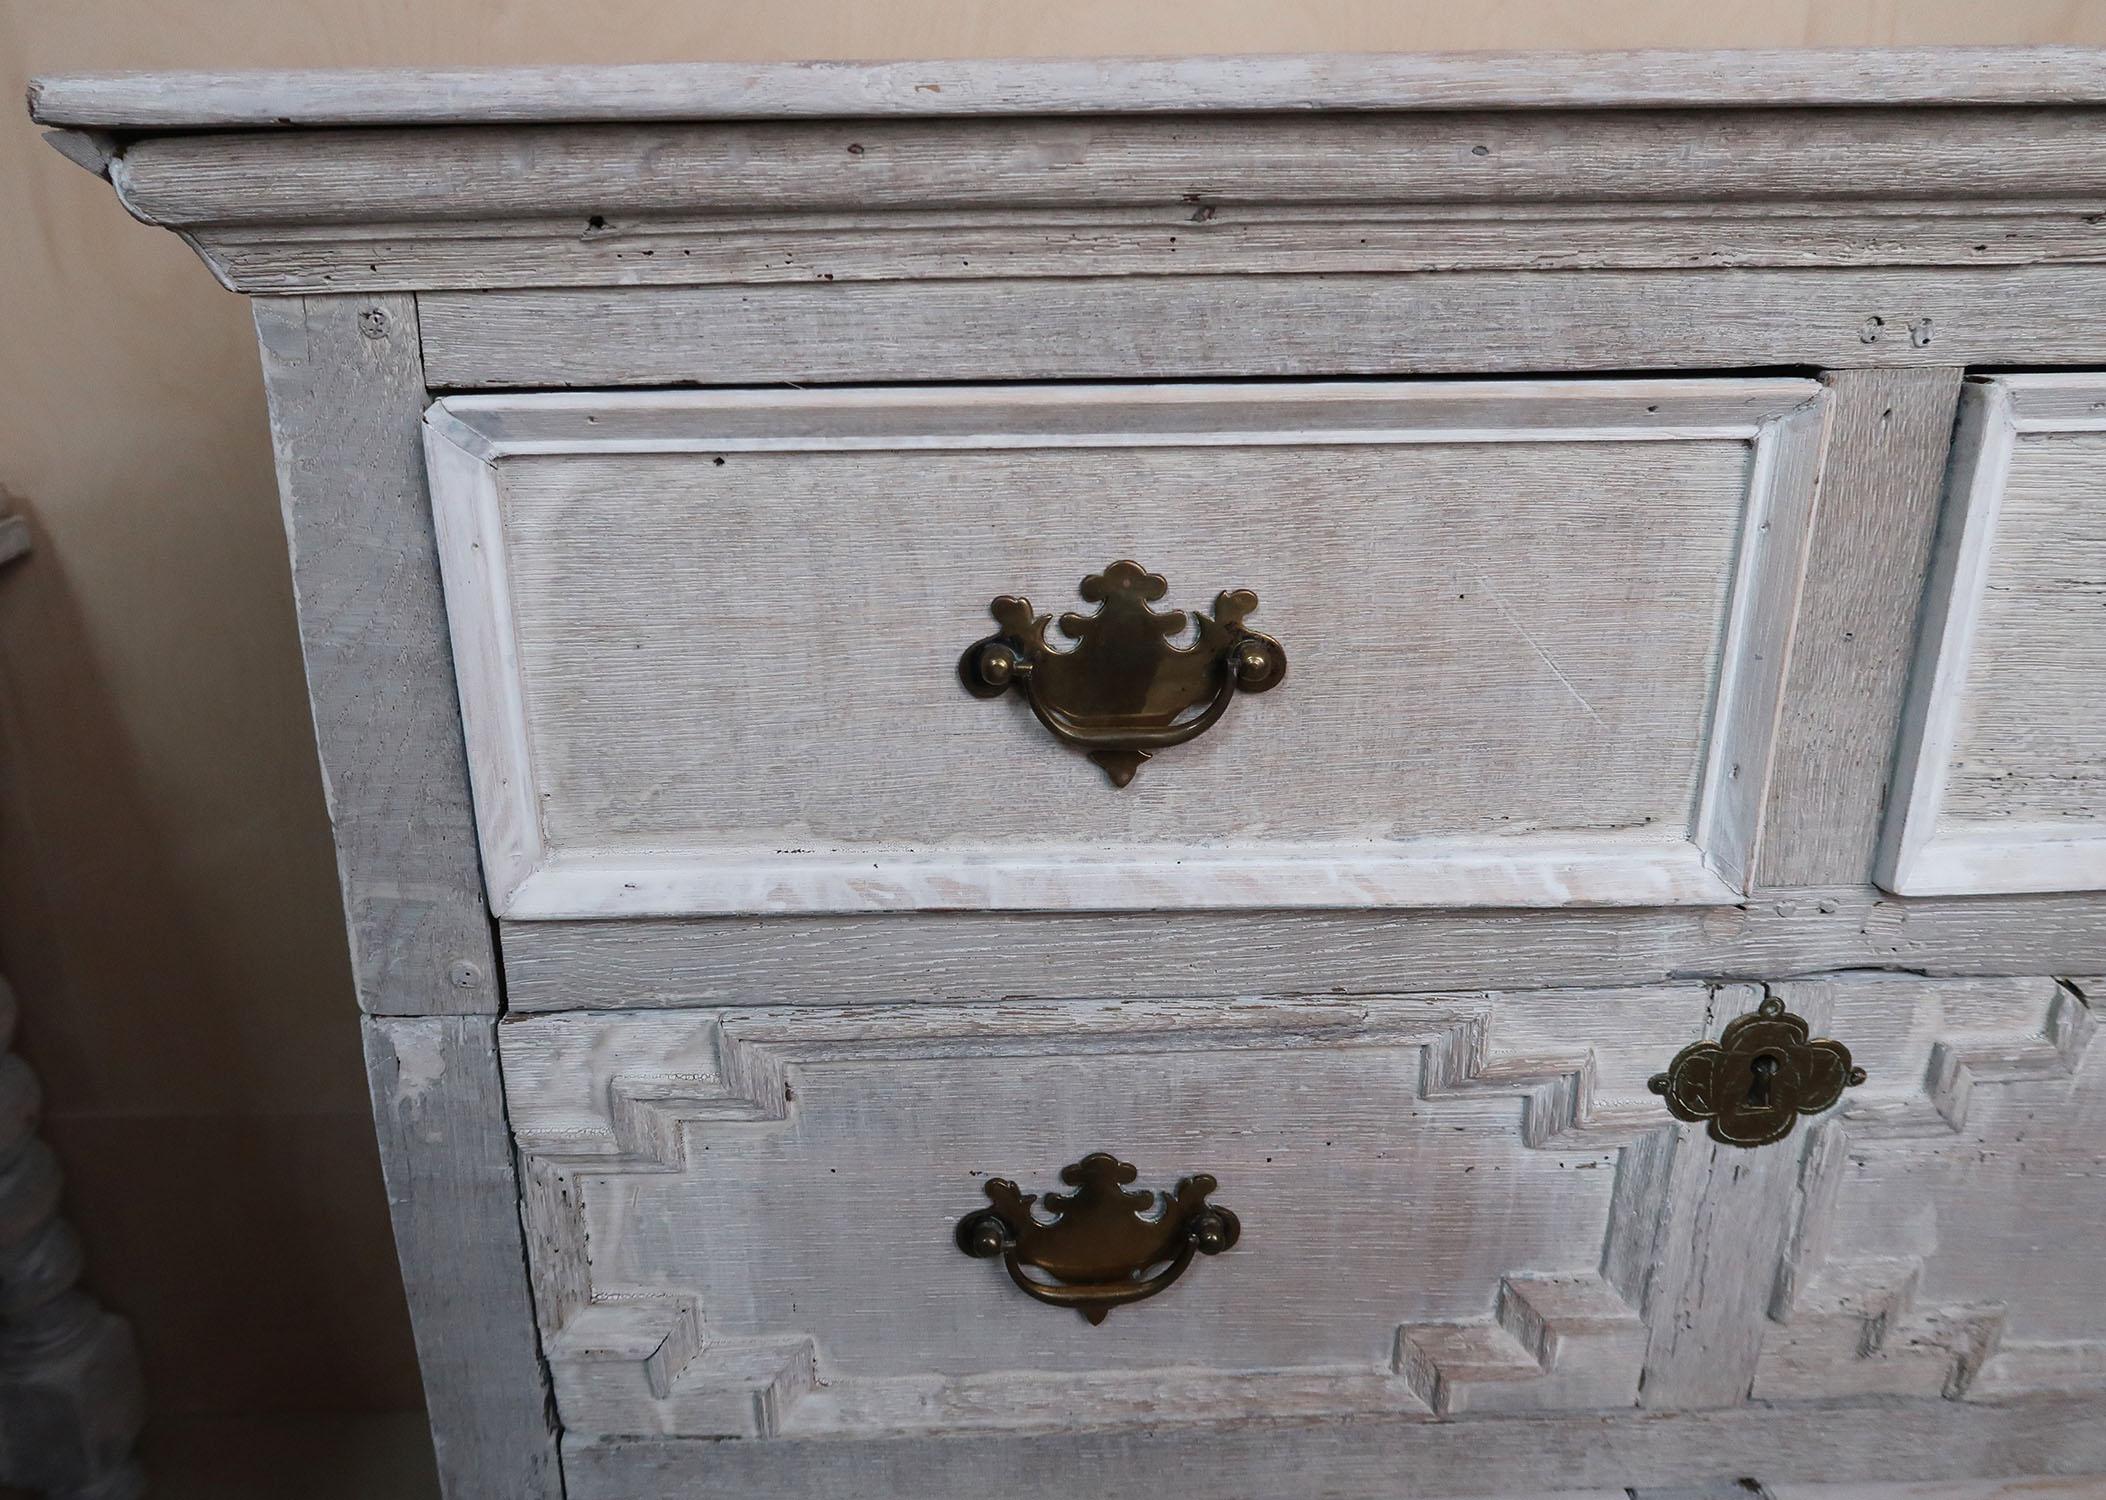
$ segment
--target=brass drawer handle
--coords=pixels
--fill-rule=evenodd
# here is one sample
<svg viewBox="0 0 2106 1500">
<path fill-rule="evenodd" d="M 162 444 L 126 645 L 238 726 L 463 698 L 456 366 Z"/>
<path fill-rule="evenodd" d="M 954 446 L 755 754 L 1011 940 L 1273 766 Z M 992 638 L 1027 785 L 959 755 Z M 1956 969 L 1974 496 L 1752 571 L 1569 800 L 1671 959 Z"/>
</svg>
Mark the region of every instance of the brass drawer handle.
<svg viewBox="0 0 2106 1500">
<path fill-rule="evenodd" d="M 1051 1222 L 1042 1222 L 1032 1210 L 1037 1194 L 1024 1194 L 1008 1179 L 989 1179 L 984 1190 L 994 1206 L 966 1215 L 955 1228 L 956 1243 L 966 1255 L 982 1259 L 1001 1257 L 1014 1284 L 1041 1303 L 1074 1308 L 1092 1325 L 1101 1324 L 1114 1306 L 1150 1298 L 1176 1282 L 1196 1254 L 1216 1255 L 1234 1246 L 1240 1236 L 1240 1223 L 1232 1211 L 1205 1202 L 1218 1183 L 1205 1173 L 1180 1180 L 1171 1194 L 1124 1190 L 1137 1177 L 1137 1168 L 1101 1151 L 1063 1168 L 1059 1177 L 1077 1191 L 1043 1197 Z"/>
<path fill-rule="evenodd" d="M 1287 672 L 1285 652 L 1276 640 L 1245 627 L 1243 620 L 1258 607 L 1255 593 L 1238 589 L 1218 594 L 1212 616 L 1194 611 L 1199 639 L 1189 648 L 1168 643 L 1188 622 L 1184 611 L 1157 612 L 1149 606 L 1167 592 L 1167 580 L 1126 559 L 1082 580 L 1080 597 L 1101 607 L 1095 614 L 1063 613 L 1060 632 L 1079 644 L 1071 651 L 1050 651 L 1044 638 L 1050 616 L 1035 614 L 1027 598 L 1005 595 L 993 599 L 989 610 L 1002 629 L 968 648 L 958 664 L 963 685 L 976 697 L 994 698 L 1013 688 L 1022 693 L 1040 723 L 1062 742 L 1087 752 L 1117 787 L 1124 787 L 1155 751 L 1192 740 L 1219 720 L 1237 691 L 1260 693 L 1280 684 Z"/>
<path fill-rule="evenodd" d="M 1736 1018 L 1725 1027 L 1718 1042 L 1700 1041 L 1681 1050 L 1668 1069 L 1648 1080 L 1651 1091 L 1662 1096 L 1672 1116 L 1687 1122 L 1708 1122 L 1709 1137 L 1723 1144 L 1751 1148 L 1781 1140 L 1791 1132 L 1799 1115 L 1819 1113 L 1836 1103 L 1845 1087 L 1862 1084 L 1867 1076 L 1842 1043 L 1824 1039 L 1810 1040 L 1808 1023 L 1773 997 L 1766 997 L 1755 1013 Z"/>
</svg>

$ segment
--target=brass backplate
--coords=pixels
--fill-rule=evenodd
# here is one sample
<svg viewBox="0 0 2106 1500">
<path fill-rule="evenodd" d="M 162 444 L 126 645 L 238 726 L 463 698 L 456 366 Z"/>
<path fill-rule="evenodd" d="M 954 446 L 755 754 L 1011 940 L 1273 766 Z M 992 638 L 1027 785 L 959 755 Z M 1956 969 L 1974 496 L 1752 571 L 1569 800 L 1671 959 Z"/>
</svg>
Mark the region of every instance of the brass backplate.
<svg viewBox="0 0 2106 1500">
<path fill-rule="evenodd" d="M 1259 603 L 1250 590 L 1226 590 L 1216 597 L 1213 613 L 1155 610 L 1150 606 L 1167 592 L 1166 579 L 1124 559 L 1082 580 L 1079 593 L 1100 608 L 1093 614 L 1064 613 L 1058 621 L 1061 633 L 1078 644 L 1057 652 L 1045 642 L 1051 617 L 1036 613 L 1027 598 L 1003 595 L 989 604 L 1000 631 L 971 645 L 960 658 L 959 673 L 968 692 L 985 699 L 1019 691 L 1043 726 L 1059 740 L 1085 752 L 1121 788 L 1156 751 L 1194 738 L 1218 721 L 1236 692 L 1266 692 L 1286 678 L 1286 655 L 1278 642 L 1243 624 Z M 1189 623 L 1196 625 L 1197 640 L 1189 647 L 1171 644 Z"/>
<path fill-rule="evenodd" d="M 1063 1168 L 1059 1175 L 1075 1191 L 1046 1194 L 1041 1205 L 1051 1220 L 1043 1222 L 1032 1209 L 1039 1196 L 1021 1192 L 1014 1181 L 992 1178 L 984 1189 L 993 1206 L 964 1216 L 953 1235 L 961 1251 L 976 1258 L 1002 1258 L 1014 1284 L 1039 1301 L 1074 1308 L 1092 1325 L 1101 1324 L 1113 1307 L 1154 1296 L 1178 1280 L 1195 1254 L 1216 1255 L 1234 1246 L 1241 1234 L 1236 1215 L 1205 1200 L 1218 1184 L 1211 1175 L 1199 1174 L 1180 1180 L 1172 1192 L 1128 1191 L 1138 1169 L 1101 1151 Z"/>
<path fill-rule="evenodd" d="M 1712 1140 L 1750 1149 L 1781 1140 L 1791 1132 L 1799 1115 L 1820 1113 L 1836 1103 L 1845 1087 L 1865 1082 L 1865 1070 L 1853 1066 L 1849 1050 L 1839 1041 L 1809 1038 L 1809 1023 L 1788 1011 L 1776 997 L 1767 995 L 1756 1012 L 1728 1022 L 1717 1042 L 1701 1041 L 1682 1049 L 1668 1069 L 1648 1080 L 1652 1092 L 1662 1095 L 1671 1114 L 1682 1121 L 1706 1123 Z"/>
</svg>

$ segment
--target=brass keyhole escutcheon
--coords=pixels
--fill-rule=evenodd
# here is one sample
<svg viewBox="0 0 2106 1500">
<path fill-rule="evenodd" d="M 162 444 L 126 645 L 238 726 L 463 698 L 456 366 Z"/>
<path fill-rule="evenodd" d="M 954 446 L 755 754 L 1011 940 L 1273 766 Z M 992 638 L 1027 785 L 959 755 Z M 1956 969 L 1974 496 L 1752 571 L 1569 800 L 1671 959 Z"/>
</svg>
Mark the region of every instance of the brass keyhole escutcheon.
<svg viewBox="0 0 2106 1500">
<path fill-rule="evenodd" d="M 1679 1120 L 1705 1123 L 1712 1139 L 1727 1145 L 1753 1148 L 1782 1139 L 1790 1133 L 1800 1115 L 1819 1113 L 1835 1104 L 1844 1088 L 1862 1083 L 1866 1076 L 1840 1041 L 1811 1039 L 1806 1021 L 1788 1012 L 1776 996 L 1766 996 L 1755 1013 L 1728 1022 L 1717 1042 L 1701 1041 L 1681 1050 L 1667 1070 L 1649 1079 L 1650 1090 L 1663 1096 L 1670 1113 Z"/>
</svg>

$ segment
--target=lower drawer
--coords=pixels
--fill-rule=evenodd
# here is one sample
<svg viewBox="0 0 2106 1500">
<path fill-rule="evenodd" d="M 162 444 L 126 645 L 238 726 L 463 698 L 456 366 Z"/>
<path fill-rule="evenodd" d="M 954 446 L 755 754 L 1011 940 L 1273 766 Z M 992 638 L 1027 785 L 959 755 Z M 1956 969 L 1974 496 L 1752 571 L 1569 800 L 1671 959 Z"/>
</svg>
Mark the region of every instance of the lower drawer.
<svg viewBox="0 0 2106 1500">
<path fill-rule="evenodd" d="M 526 1165 L 532 1270 L 562 1421 L 573 1437 L 855 1438 L 1112 1430 L 1235 1420 L 1698 1408 L 1835 1396 L 2008 1397 L 2106 1384 L 2106 1316 L 2082 1242 L 2106 1211 L 2096 1146 L 2106 1119 L 2081 988 L 2046 979 L 1947 982 L 1872 977 L 1774 986 L 1774 998 L 1850 1045 L 1871 1081 L 1773 1145 L 1742 1151 L 1672 1118 L 1647 1084 L 1684 1047 L 1765 998 L 1742 986 L 1341 999 L 543 1015 L 502 1027 L 508 1105 Z M 1140 1299 L 1051 1306 L 1020 1283 L 1121 1257 L 1166 1285 Z M 1155 1216 L 1225 1211 L 1184 1255 Z"/>
</svg>

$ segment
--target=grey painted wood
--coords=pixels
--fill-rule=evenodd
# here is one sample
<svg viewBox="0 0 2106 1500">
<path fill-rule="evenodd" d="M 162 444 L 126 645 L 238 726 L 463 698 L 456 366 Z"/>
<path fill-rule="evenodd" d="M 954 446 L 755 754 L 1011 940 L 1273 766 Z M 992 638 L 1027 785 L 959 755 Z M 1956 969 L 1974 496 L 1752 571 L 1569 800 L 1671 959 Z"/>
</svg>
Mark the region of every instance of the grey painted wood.
<svg viewBox="0 0 2106 1500">
<path fill-rule="evenodd" d="M 2095 148 L 2099 110 L 1871 109 L 1819 111 L 1472 113 L 1176 118 L 837 121 L 162 135 L 110 147 L 95 133 L 57 132 L 55 145 L 110 180 L 136 217 L 182 230 L 228 285 L 262 291 L 627 284 L 1462 270 L 2025 264 L 2106 259 L 2094 216 L 2106 179 Z M 1976 196 L 1951 198 L 1952 181 L 1968 181 Z"/>
<path fill-rule="evenodd" d="M 2064 1245 L 2106 1210 L 2090 1119 L 2103 1092 L 2082 981 L 1860 975 L 1801 983 L 1225 1003 L 1203 1000 L 546 1015 L 504 1027 L 507 1102 L 537 1181 L 530 1232 L 561 1411 L 572 1433 L 747 1437 L 790 1449 L 843 1436 L 976 1429 L 992 1435 L 1077 1425 L 1076 1411 L 1144 1412 L 1155 1425 L 1395 1415 L 1417 1402 L 1438 1415 L 1681 1409 L 1936 1395 L 1955 1402 L 2095 1390 L 2106 1367 L 2106 1313 Z M 1040 1180 L 1086 1144 L 1111 1142 L 1152 1177 L 1212 1171 L 1250 1230 L 1238 1253 L 1100 1331 L 1040 1313 L 1002 1277 L 968 1274 L 943 1231 L 991 1170 Z M 1760 1152 L 1726 1148 L 1673 1123 L 1644 1082 L 1681 1043 L 1717 1033 L 1770 994 L 1821 1033 L 1844 1038 L 1869 1076 L 1827 1117 Z M 882 1264 L 887 1295 L 868 1296 L 864 1270 Z"/>
<path fill-rule="evenodd" d="M 2075 1474 L 2105 1469 L 2106 1324 L 2074 1246 L 2096 1220 L 2098 1071 L 2084 974 L 2106 971 L 2106 895 L 1889 901 L 1862 884 L 1955 368 L 2106 362 L 2098 142 L 2106 54 L 2034 54 L 1249 61 L 164 78 L 41 85 L 34 108 L 145 217 L 181 228 L 231 284 L 301 290 L 358 274 L 403 291 L 274 303 L 259 313 L 331 808 L 338 830 L 383 1153 L 451 1493 L 553 1500 L 560 1488 L 536 1320 L 568 1392 L 572 1497 L 1069 1494 L 1078 1472 L 1237 1496 L 1412 1497 Z M 1765 590 L 1763 655 L 1799 654 L 1792 696 L 1754 716 L 1793 726 L 1766 856 L 1738 847 L 1779 889 L 1715 909 L 926 915 L 515 924 L 503 932 L 512 992 L 525 1017 L 506 1048 L 531 1163 L 523 1212 L 495 1041 L 499 1006 L 414 425 L 431 389 L 1769 368 L 1829 368 L 1841 414 L 1804 614 Z M 948 1290 L 966 1265 L 940 1238 L 972 1139 L 1019 1173 L 1084 1133 L 1133 1137 L 1164 1157 L 1228 1152 L 1253 1199 L 1245 1272 L 1292 1248 L 1304 1300 L 1237 1301 L 1159 1341 L 1142 1315 L 991 1348 Z M 1749 1002 L 1760 980 L 1857 1047 L 1875 1080 L 1785 1149 L 1751 1159 L 1666 1125 L 1641 1083 L 1655 1057 Z M 1325 1153 L 1361 1140 L 1349 1170 L 1403 1180 L 1346 1194 L 1438 1252 L 1386 1260 L 1359 1243 L 1326 1281 Z M 890 1236 L 878 1275 L 838 1235 L 837 1177 Z M 1453 988 L 1483 991 L 1432 1038 L 1397 1029 Z M 1210 1265 L 1157 1320 L 1237 1287 Z M 1085 110 L 1098 120 L 868 119 Z M 1987 978 L 1824 977 L 1853 967 Z M 282 124 L 434 126 L 310 135 Z M 663 478 L 625 462 L 620 487 L 643 493 Z M 624 628 L 573 615 L 565 640 Z M 1264 1160 L 1269 1119 L 1296 1159 Z"/>
<path fill-rule="evenodd" d="M 1813 381 L 1708 379 L 891 388 L 447 398 L 427 414 L 428 460 L 492 910 L 515 919 L 914 909 L 1654 905 L 1733 902 L 1747 887 L 1828 403 Z M 1026 593 L 1053 610 L 1112 555 L 1178 559 L 1169 597 L 1198 603 L 1226 582 L 1256 592 L 1262 620 L 1298 663 L 1292 685 L 1169 758 L 1144 793 L 1118 798 L 1025 714 L 975 706 L 952 670 L 996 592 Z M 991 497 L 1029 497 L 1031 524 L 989 528 Z M 804 621 L 824 621 L 825 650 L 784 649 Z M 1267 496 L 1224 530 L 1223 495 Z"/>
<path fill-rule="evenodd" d="M 1871 877 L 1893 762 L 1893 730 L 1905 694 L 1921 602 L 1921 585 L 1938 519 L 1962 371 L 1950 366 L 1914 370 L 1840 371 L 1826 377 L 1837 398 L 1818 498 L 1805 588 L 1801 597 L 1767 816 L 1765 854 L 1758 871 L 1761 885 L 1861 884 Z"/>
<path fill-rule="evenodd" d="M 1203 123 L 1186 119 L 911 121 L 440 129 L 147 136 L 111 162 L 108 175 L 135 216 L 171 228 L 268 224 L 385 226 L 435 220 L 572 220 L 568 232 L 666 214 L 856 214 L 943 209 L 1109 209 L 1175 205 L 1211 207 L 1195 237 L 1257 205 L 1294 204 L 1331 212 L 1408 204 L 1656 204 L 1824 202 L 1855 209 L 1942 199 L 1955 175 L 1993 188 L 1989 201 L 2007 205 L 2095 197 L 2106 182 L 2098 110 L 1862 110 L 1815 112 L 1608 112 L 1547 116 L 1468 112 L 1410 117 L 1272 116 Z"/>
<path fill-rule="evenodd" d="M 1629 1418 L 1508 1417 L 1463 1422 L 1412 1417 L 1328 1423 L 1243 1423 L 1219 1428 L 1127 1427 L 988 1441 L 984 1435 L 815 1441 L 786 1454 L 766 1443 L 652 1439 L 568 1440 L 564 1447 L 570 1500 L 688 1500 L 698 1492 L 745 1495 L 760 1500 L 862 1500 L 874 1491 L 937 1500 L 978 1500 L 993 1493 L 1022 1500 L 1071 1494 L 1075 1473 L 1115 1473 L 1133 1492 L 1176 1491 L 1201 1472 L 1218 1500 L 1269 1500 L 1311 1492 L 1316 1475 L 1328 1500 L 1410 1500 L 1468 1494 L 1496 1497 L 1519 1486 L 1688 1486 L 1761 1473 L 1783 1481 L 1939 1480 L 2018 1473 L 2106 1473 L 2106 1429 L 2098 1422 L 2095 1396 L 2025 1400 L 2001 1406 L 1909 1401 L 1803 1408 L 1787 1404 Z"/>
<path fill-rule="evenodd" d="M 1744 1403 L 1755 1380 L 1767 1333 L 1766 1314 L 1789 1232 L 1803 1131 L 1766 1150 L 1748 1150 L 1717 1144 L 1698 1125 L 1679 1128 L 1662 1186 L 1665 1201 L 1655 1242 L 1646 1301 L 1648 1345 L 1638 1404 L 1649 1410 L 1728 1408 Z M 1737 985 L 1716 989 L 1706 1031 L 1714 1037 L 1736 1016 L 1750 1012 L 1771 992 L 1768 986 Z M 1821 1002 L 1804 1018 L 1826 1035 L 1829 1008 Z M 1807 994 L 1825 1003 L 1822 992 L 1793 987 L 1786 1003 L 1804 1008 Z"/>
<path fill-rule="evenodd" d="M 2093 1500 L 2106 1489 L 2106 1475 L 2066 1477 L 2032 1476 L 1985 1480 L 1933 1481 L 1911 1484 L 1872 1483 L 1835 1486 L 1789 1483 L 1761 1487 L 1754 1500 Z M 1709 1496 L 1634 1492 L 1631 1500 L 1712 1500 Z M 1725 1500 L 1746 1500 L 1750 1493 L 1744 1486 L 1739 1494 L 1725 1493 Z"/>
<path fill-rule="evenodd" d="M 2095 689 L 2106 654 L 2096 603 L 2106 576 L 2106 532 L 2096 500 L 2106 461 L 2106 384 L 2096 372 L 2002 375 L 1971 380 L 1963 393 L 1946 509 L 1927 585 L 1919 658 L 1903 718 L 1897 787 L 1876 878 L 1894 890 L 1917 894 L 2099 889 L 2106 886 L 2106 813 L 2100 799 L 2106 720 Z"/>
<path fill-rule="evenodd" d="M 1905 900 L 1860 887 L 1775 890 L 1733 907 L 1618 911 L 1161 913 L 1118 916 L 970 914 L 505 924 L 509 1004 L 521 1011 L 730 1003 L 918 1002 L 1014 996 L 1134 997 L 1218 992 L 1229 984 L 1242 993 L 1381 993 L 1481 986 L 1644 984 L 1677 977 L 1762 980 L 1862 967 L 1944 974 L 2086 973 L 2106 969 L 2106 898 L 2083 895 Z"/>
<path fill-rule="evenodd" d="M 356 290 L 1010 278 L 1079 275 L 1313 274 L 1521 269 L 1683 269 L 1691 267 L 1952 266 L 2095 263 L 2106 259 L 2092 198 L 2040 204 L 1982 200 L 1917 204 L 1816 201 L 1801 203 L 1533 204 L 1520 216 L 1469 204 L 1194 204 L 1123 208 L 1064 205 L 1059 213 L 1002 208 L 836 214 L 600 215 L 527 222 L 446 217 L 392 225 L 201 227 L 189 240 L 227 286 L 252 293 Z"/>
<path fill-rule="evenodd" d="M 763 64 L 705 63 L 613 67 L 93 74 L 32 80 L 30 110 L 44 124 L 132 129 L 832 116 L 1672 106 L 2106 102 L 2106 55 L 2079 47 L 2027 47 L 1359 55 L 1142 59 Z"/>
<path fill-rule="evenodd" d="M 1385 276 L 1152 277 L 966 282 L 427 293 L 419 298 L 428 382 L 442 389 L 898 380 L 1162 378 L 1714 368 L 1784 364 L 1848 367 L 2038 362 L 2051 349 L 2059 362 L 2106 362 L 2106 277 L 2085 266 L 2014 269 L 1469 273 Z M 843 338 L 849 326 L 886 329 L 883 341 Z"/>
<path fill-rule="evenodd" d="M 500 1000 L 496 966 L 482 897 L 464 754 L 422 460 L 419 422 L 426 401 L 414 303 L 404 296 L 259 300 L 255 309 L 310 692 L 361 1007 L 372 1014 L 494 1013 Z"/>
<path fill-rule="evenodd" d="M 493 1019 L 475 1016 L 365 1017 L 365 1049 L 383 1166 L 446 1500 L 561 1500 L 563 1489 L 556 1452 L 557 1437 L 528 1288 L 516 1166 L 503 1101 Z"/>
</svg>

